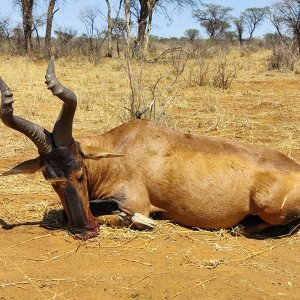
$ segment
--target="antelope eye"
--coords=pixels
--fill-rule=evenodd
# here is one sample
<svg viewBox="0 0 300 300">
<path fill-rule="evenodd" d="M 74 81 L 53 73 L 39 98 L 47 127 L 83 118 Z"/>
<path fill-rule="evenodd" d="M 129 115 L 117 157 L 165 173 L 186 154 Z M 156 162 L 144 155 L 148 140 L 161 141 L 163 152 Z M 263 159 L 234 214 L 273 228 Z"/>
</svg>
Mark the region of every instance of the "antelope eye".
<svg viewBox="0 0 300 300">
<path fill-rule="evenodd" d="M 84 172 L 82 167 L 77 173 L 76 176 L 78 181 L 79 179 L 79 181 L 83 180 L 84 176 Z"/>
</svg>

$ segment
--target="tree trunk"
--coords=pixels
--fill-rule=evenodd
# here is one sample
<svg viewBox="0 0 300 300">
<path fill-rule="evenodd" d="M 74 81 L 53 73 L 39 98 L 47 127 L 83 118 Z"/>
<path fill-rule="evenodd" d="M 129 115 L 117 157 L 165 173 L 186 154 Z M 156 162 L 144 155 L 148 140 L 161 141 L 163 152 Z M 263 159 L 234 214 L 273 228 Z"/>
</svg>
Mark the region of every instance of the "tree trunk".
<svg viewBox="0 0 300 300">
<path fill-rule="evenodd" d="M 56 2 L 56 0 L 49 0 L 49 3 L 47 13 L 47 19 L 45 37 L 45 56 L 48 58 L 50 58 L 51 54 L 51 36 L 53 20 L 54 14 L 57 12 L 58 8 L 55 12 L 54 10 Z"/>
<path fill-rule="evenodd" d="M 107 30 L 108 46 L 108 50 L 107 55 L 108 57 L 112 57 L 113 56 L 112 41 L 112 27 L 111 10 L 110 1 L 108 0 L 106 0 L 107 8 Z"/>
<path fill-rule="evenodd" d="M 294 32 L 294 36 L 295 36 L 298 49 L 298 55 L 300 52 L 300 31 L 299 31 L 295 33 Z"/>
<path fill-rule="evenodd" d="M 35 31 L 36 35 L 37 45 L 38 50 L 40 50 L 40 39 L 37 26 L 35 25 L 34 24 L 32 32 Z"/>
<path fill-rule="evenodd" d="M 32 16 L 33 10 L 34 0 L 21 0 L 21 7 L 23 22 L 24 42 L 23 49 L 26 54 L 30 54 L 30 53 L 32 49 L 32 32 L 33 18 L 33 14 Z"/>
<path fill-rule="evenodd" d="M 249 37 L 249 41 L 251 41 L 253 37 L 253 32 L 255 31 L 251 30 L 253 31 L 250 31 Z"/>
<path fill-rule="evenodd" d="M 146 32 L 145 36 L 144 47 L 144 51 L 147 52 L 149 43 L 150 35 L 152 27 L 152 12 L 153 14 L 152 10 L 149 14 L 148 19 Z"/>
<path fill-rule="evenodd" d="M 237 31 L 239 44 L 242 45 L 243 43 L 243 26 L 240 22 L 240 24 L 236 23 L 236 27 Z"/>
<path fill-rule="evenodd" d="M 140 14 L 138 20 L 138 32 L 137 37 L 135 41 L 135 54 L 138 56 L 140 56 L 142 51 L 142 46 L 143 48 L 145 38 L 147 25 L 148 21 L 149 12 L 148 7 L 148 0 L 140 0 Z"/>
<path fill-rule="evenodd" d="M 131 34 L 130 19 L 130 12 L 131 4 L 131 0 L 124 0 L 125 15 L 126 31 L 126 38 L 127 46 L 130 45 Z"/>
<path fill-rule="evenodd" d="M 120 49 L 119 42 L 119 38 L 117 37 L 116 41 L 116 45 L 117 55 L 120 56 Z"/>
<path fill-rule="evenodd" d="M 138 33 L 137 38 L 135 41 L 135 54 L 138 58 L 139 57 L 143 56 L 143 52 L 147 50 L 148 46 L 149 40 L 152 24 L 152 16 L 156 5 L 159 0 L 139 0 L 140 4 L 140 13 L 138 21 Z"/>
<path fill-rule="evenodd" d="M 238 32 L 238 36 L 239 44 L 242 45 L 243 43 L 243 33 L 242 32 Z"/>
</svg>

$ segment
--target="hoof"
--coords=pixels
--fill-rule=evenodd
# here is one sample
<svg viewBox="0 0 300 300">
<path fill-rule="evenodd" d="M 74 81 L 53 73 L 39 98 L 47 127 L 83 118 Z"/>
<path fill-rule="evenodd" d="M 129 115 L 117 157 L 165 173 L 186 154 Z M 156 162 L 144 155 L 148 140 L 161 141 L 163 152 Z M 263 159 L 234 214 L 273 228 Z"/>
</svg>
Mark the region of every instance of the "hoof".
<svg viewBox="0 0 300 300">
<path fill-rule="evenodd" d="M 155 221 L 150 218 L 143 215 L 139 213 L 134 213 L 134 214 L 131 218 L 132 223 L 139 229 L 152 229 L 155 227 L 156 223 Z"/>
<path fill-rule="evenodd" d="M 98 236 L 99 232 L 97 227 L 96 229 L 92 230 L 90 230 L 78 233 L 74 233 L 70 232 L 73 238 L 77 240 L 84 240 L 84 241 Z"/>
<path fill-rule="evenodd" d="M 237 225 L 238 226 L 232 228 L 229 232 L 231 235 L 236 236 L 243 236 L 247 235 L 246 230 L 244 225 L 241 224 Z"/>
</svg>

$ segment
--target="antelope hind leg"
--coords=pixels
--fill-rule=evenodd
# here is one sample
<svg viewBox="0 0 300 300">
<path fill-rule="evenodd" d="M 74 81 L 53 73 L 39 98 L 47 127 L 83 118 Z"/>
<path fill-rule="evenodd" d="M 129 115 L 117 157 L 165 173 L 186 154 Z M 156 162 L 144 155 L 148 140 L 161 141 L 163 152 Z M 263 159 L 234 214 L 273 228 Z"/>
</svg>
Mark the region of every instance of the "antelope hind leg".
<svg viewBox="0 0 300 300">
<path fill-rule="evenodd" d="M 265 229 L 272 227 L 274 227 L 274 225 L 266 223 L 267 222 L 261 221 L 260 222 L 248 224 L 240 224 L 234 228 L 231 232 L 234 235 L 238 235 L 249 236 L 253 234 L 258 233 Z"/>
</svg>

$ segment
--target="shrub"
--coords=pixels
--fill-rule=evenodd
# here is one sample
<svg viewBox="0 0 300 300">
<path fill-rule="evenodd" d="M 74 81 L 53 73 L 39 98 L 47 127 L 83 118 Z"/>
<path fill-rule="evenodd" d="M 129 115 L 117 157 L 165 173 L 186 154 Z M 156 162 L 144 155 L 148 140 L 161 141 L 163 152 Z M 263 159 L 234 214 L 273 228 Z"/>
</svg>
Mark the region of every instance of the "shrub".
<svg viewBox="0 0 300 300">
<path fill-rule="evenodd" d="M 269 57 L 268 62 L 268 69 L 271 70 L 289 71 L 293 71 L 295 69 L 295 65 L 297 60 L 297 56 L 294 52 L 293 47 L 289 47 L 289 46 L 283 43 L 279 43 L 281 44 L 274 44 L 273 47 L 272 55 Z"/>
</svg>

